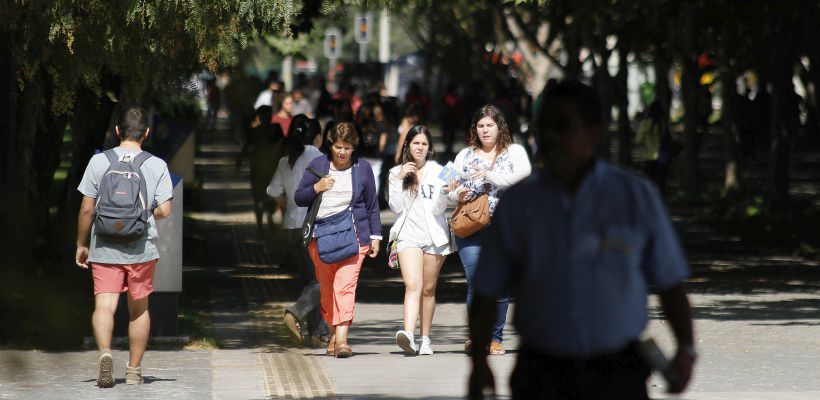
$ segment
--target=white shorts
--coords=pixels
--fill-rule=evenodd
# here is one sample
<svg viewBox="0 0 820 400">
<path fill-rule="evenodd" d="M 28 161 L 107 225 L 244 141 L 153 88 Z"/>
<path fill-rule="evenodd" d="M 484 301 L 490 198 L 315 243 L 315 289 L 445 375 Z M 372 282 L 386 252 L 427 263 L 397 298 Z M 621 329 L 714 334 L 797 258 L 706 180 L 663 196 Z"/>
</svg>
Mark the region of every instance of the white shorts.
<svg viewBox="0 0 820 400">
<path fill-rule="evenodd" d="M 435 246 L 434 244 L 426 245 L 419 244 L 412 241 L 404 240 L 397 240 L 397 252 L 401 253 L 400 252 L 406 249 L 413 248 L 420 248 L 423 253 L 437 255 L 447 255 L 452 252 L 449 243 L 441 246 Z"/>
</svg>

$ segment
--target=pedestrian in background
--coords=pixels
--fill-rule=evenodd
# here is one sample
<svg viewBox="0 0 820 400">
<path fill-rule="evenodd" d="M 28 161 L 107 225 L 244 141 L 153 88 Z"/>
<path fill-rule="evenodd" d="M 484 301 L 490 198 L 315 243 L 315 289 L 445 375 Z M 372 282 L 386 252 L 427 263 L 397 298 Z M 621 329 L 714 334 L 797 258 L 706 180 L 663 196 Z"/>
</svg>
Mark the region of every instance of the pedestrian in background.
<svg viewBox="0 0 820 400">
<path fill-rule="evenodd" d="M 295 303 L 286 309 L 283 323 L 296 343 L 312 345 L 329 341 L 329 329 L 322 319 L 320 309 L 320 290 L 313 263 L 306 251 L 301 245 L 301 228 L 308 208 L 298 206 L 295 202 L 294 196 L 306 168 L 311 161 L 322 154 L 318 148 L 322 140 L 319 122 L 301 114 L 295 116 L 290 127 L 291 130 L 284 142 L 283 151 L 284 156 L 280 160 L 274 176 L 267 188 L 267 194 L 274 199 L 284 211 L 282 224 L 284 241 L 280 246 L 288 251 L 287 257 L 296 267 L 305 285 L 299 298 Z M 308 337 L 303 337 L 303 331 L 306 326 Z"/>
<path fill-rule="evenodd" d="M 468 146 L 458 153 L 454 162 L 454 167 L 461 177 L 461 184 L 447 194 L 452 203 L 462 203 L 470 201 L 486 193 L 488 198 L 490 217 L 492 218 L 496 205 L 506 189 L 529 175 L 531 171 L 531 165 L 525 149 L 521 146 L 513 143 L 507 124 L 500 110 L 493 105 L 485 105 L 475 112 L 470 126 Z M 467 306 L 469 311 L 472 304 L 474 290 L 472 283 L 481 250 L 481 239 L 484 233 L 480 230 L 470 236 L 454 238 L 467 280 Z M 490 354 L 501 355 L 505 353 L 502 343 L 509 298 L 506 293 L 497 297 L 497 320 L 495 324 L 490 345 Z M 465 352 L 469 353 L 472 341 L 469 337 L 465 343 Z"/>
<path fill-rule="evenodd" d="M 273 101 L 278 97 L 282 90 L 282 84 L 275 77 L 276 73 L 272 71 L 268 75 L 268 77 L 265 82 L 265 88 L 258 94 L 254 103 L 254 109 L 264 106 L 268 106 L 276 109 L 277 101 Z"/>
<path fill-rule="evenodd" d="M 411 104 L 405 108 L 405 111 L 397 130 L 398 134 L 394 141 L 390 139 L 395 139 L 388 136 L 387 143 L 395 143 L 394 160 L 394 164 L 399 164 L 402 153 L 402 146 L 404 145 L 405 137 L 410 128 L 420 123 L 421 119 L 421 107 L 416 104 Z"/>
<path fill-rule="evenodd" d="M 455 141 L 456 133 L 459 129 L 460 124 L 463 116 L 462 101 L 458 94 L 458 89 L 455 83 L 451 82 L 446 87 L 445 93 L 442 97 L 441 127 L 445 150 L 445 156 L 449 158 L 453 153 L 453 148 Z"/>
<path fill-rule="evenodd" d="M 470 316 L 473 367 L 469 389 L 470 398 L 483 398 L 483 390 L 494 385 L 484 346 L 491 341 L 497 312 L 496 299 L 511 290 L 516 298 L 514 322 L 522 340 L 511 382 L 513 399 L 648 399 L 646 382 L 651 370 L 638 354 L 637 343 L 647 323 L 647 298 L 650 290 L 659 294 L 661 307 L 677 341 L 677 350 L 667 372 L 677 377 L 669 391 L 682 392 L 690 379 L 695 358 L 691 313 L 683 282 L 690 272 L 658 191 L 648 180 L 595 159 L 596 149 L 605 132 L 603 113 L 595 89 L 571 79 L 546 88 L 536 117 L 540 145 L 547 167 L 507 191 L 481 241 L 485 245 L 473 281 L 475 296 Z"/>
<path fill-rule="evenodd" d="M 641 149 L 644 171 L 660 190 L 662 194 L 665 193 L 668 168 L 675 149 L 680 147 L 672 139 L 665 111 L 660 101 L 655 100 L 650 104 L 646 118 L 640 121 L 636 134 L 635 143 Z"/>
<path fill-rule="evenodd" d="M 244 141 L 236 162 L 236 169 L 239 170 L 243 161 L 247 156 L 250 167 L 250 181 L 254 212 L 258 230 L 262 231 L 265 214 L 266 215 L 270 229 L 274 227 L 273 218 L 277 206 L 273 200 L 266 195 L 266 188 L 275 173 L 281 153 L 283 134 L 280 126 L 271 124 L 271 108 L 267 106 L 261 106 L 256 111 L 247 137 Z"/>
<path fill-rule="evenodd" d="M 366 254 L 373 258 L 378 255 L 381 238 L 381 222 L 375 187 L 375 179 L 368 162 L 353 155 L 359 139 L 352 123 L 343 122 L 334 126 L 329 132 L 327 138 L 330 150 L 328 154 L 319 156 L 308 165 L 324 176 L 320 178 L 309 172 L 305 172 L 294 197 L 295 203 L 301 207 L 310 206 L 318 194 L 323 194 L 316 218 L 317 225 L 323 218 L 334 216 L 347 209 L 351 209 L 359 248 L 358 254 L 338 262 L 328 263 L 321 260 L 317 247 L 317 242 L 314 238 L 307 247 L 315 267 L 316 275 L 320 285 L 322 315 L 334 334 L 327 349 L 327 354 L 341 358 L 352 357 L 352 350 L 347 341 L 348 331 L 354 317 L 355 295 L 359 273 Z"/>
<path fill-rule="evenodd" d="M 292 93 L 292 97 L 293 103 L 291 113 L 295 115 L 303 114 L 310 118 L 314 118 L 313 112 L 313 108 L 310 102 L 304 95 L 302 89 L 296 88 Z"/>
<path fill-rule="evenodd" d="M 129 341 L 129 360 L 126 365 L 125 384 L 143 384 L 141 363 L 146 349 L 150 330 L 150 318 L 148 310 L 149 295 L 153 292 L 153 276 L 159 256 L 156 242 L 159 235 L 155 221 L 171 215 L 173 190 L 169 171 L 164 161 L 142 150 L 142 145 L 149 135 L 148 114 L 143 108 L 130 107 L 123 110 L 114 129 L 121 141 L 118 147 L 92 156 L 77 189 L 84 195 L 78 217 L 77 245 L 75 263 L 86 270 L 91 266 L 94 285 L 95 308 L 92 318 L 92 327 L 99 352 L 97 385 L 102 388 L 114 387 L 111 345 L 115 314 L 121 292 L 128 292 L 127 301 L 130 319 L 128 331 Z M 135 210 L 144 214 L 144 230 L 132 238 L 117 237 L 96 224 L 95 220 L 114 220 L 114 211 L 130 204 L 118 203 L 116 199 L 137 198 L 129 189 L 138 190 L 141 209 Z M 121 219 L 113 223 L 113 227 L 128 230 L 132 225 L 126 226 Z M 112 209 L 98 210 L 97 203 L 108 205 Z M 125 181 L 136 182 L 137 188 L 132 188 Z M 132 170 L 138 170 L 137 176 L 130 175 Z M 117 176 L 121 176 L 119 183 L 114 183 Z"/>
<path fill-rule="evenodd" d="M 441 191 L 445 183 L 438 177 L 444 168 L 433 159 L 432 136 L 427 127 L 418 124 L 408 131 L 403 148 L 402 163 L 389 171 L 389 205 L 392 211 L 398 214 L 390 232 L 390 241 L 396 240 L 399 264 L 405 288 L 403 312 L 404 318 L 404 328 L 396 333 L 397 344 L 407 355 L 432 355 L 430 333 L 436 302 L 435 295 L 438 276 L 446 255 L 451 252 L 448 227 L 445 212 L 447 208 L 447 193 Z M 420 318 L 421 347 L 416 345 L 414 335 L 416 323 Z"/>
<path fill-rule="evenodd" d="M 280 125 L 283 136 L 287 136 L 293 116 L 293 95 L 285 93 L 283 96 L 277 112 L 271 117 L 271 123 L 275 125 Z"/>
</svg>

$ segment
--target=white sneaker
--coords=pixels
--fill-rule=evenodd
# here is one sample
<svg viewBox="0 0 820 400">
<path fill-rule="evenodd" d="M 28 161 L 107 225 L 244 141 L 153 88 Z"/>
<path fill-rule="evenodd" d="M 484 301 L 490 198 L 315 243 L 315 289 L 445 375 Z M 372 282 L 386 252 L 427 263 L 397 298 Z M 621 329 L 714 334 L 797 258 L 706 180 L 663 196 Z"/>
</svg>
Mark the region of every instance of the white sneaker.
<svg viewBox="0 0 820 400">
<path fill-rule="evenodd" d="M 430 346 L 430 341 L 428 340 L 423 340 L 421 343 L 418 354 L 421 355 L 433 355 L 434 353 L 431 347 Z"/>
<path fill-rule="evenodd" d="M 407 332 L 403 330 L 399 330 L 396 334 L 396 342 L 399 347 L 403 350 L 406 355 L 416 355 L 417 349 L 414 339 L 413 334 Z"/>
</svg>

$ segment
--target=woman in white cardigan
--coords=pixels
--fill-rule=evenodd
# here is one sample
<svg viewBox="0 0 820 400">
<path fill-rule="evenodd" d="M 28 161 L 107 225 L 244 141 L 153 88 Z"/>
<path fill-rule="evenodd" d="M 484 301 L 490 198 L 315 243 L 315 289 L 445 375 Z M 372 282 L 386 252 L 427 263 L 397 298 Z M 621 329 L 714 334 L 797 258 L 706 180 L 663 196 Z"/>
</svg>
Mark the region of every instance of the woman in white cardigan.
<svg viewBox="0 0 820 400">
<path fill-rule="evenodd" d="M 435 294 L 437 281 L 445 256 L 450 253 L 449 232 L 445 214 L 448 202 L 447 195 L 441 191 L 445 183 L 438 178 L 443 167 L 432 159 L 432 135 L 426 127 L 417 125 L 408 130 L 403 144 L 400 164 L 389 171 L 389 206 L 398 216 L 390 232 L 390 240 L 396 240 L 399 264 L 405 286 L 404 311 L 404 329 L 397 332 L 396 337 L 397 344 L 407 354 L 433 355 L 429 337 L 435 306 Z M 415 344 L 414 333 L 417 319 L 421 320 L 420 332 L 422 337 L 419 347 Z"/>
<path fill-rule="evenodd" d="M 456 155 L 454 166 L 461 179 L 460 185 L 451 191 L 452 185 L 447 186 L 449 201 L 463 203 L 487 192 L 491 219 L 497 204 L 505 189 L 528 176 L 531 172 L 531 166 L 526 150 L 521 146 L 513 143 L 505 120 L 499 109 L 491 105 L 485 105 L 477 111 L 473 117 L 470 127 L 468 146 Z M 464 238 L 456 237 L 455 241 L 467 280 L 467 308 L 471 306 L 473 295 L 472 281 L 479 256 L 482 230 Z M 502 343 L 509 298 L 505 297 L 497 299 L 497 320 L 495 324 L 489 352 L 494 355 L 500 355 L 505 353 Z M 465 352 L 469 353 L 472 342 L 469 338 L 465 343 Z"/>
</svg>

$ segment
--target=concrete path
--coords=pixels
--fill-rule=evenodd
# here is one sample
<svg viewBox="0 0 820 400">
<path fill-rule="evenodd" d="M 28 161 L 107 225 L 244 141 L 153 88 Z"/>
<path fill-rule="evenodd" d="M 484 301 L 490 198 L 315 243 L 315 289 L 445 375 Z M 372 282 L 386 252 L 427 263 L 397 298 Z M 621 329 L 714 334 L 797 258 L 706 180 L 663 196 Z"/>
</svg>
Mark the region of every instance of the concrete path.
<svg viewBox="0 0 820 400">
<path fill-rule="evenodd" d="M 355 321 L 349 337 L 355 356 L 344 360 L 323 356 L 325 350 L 291 346 L 281 324 L 284 308 L 297 298 L 300 287 L 286 265 L 280 266 L 273 251 L 277 244 L 258 234 L 250 208 L 246 167 L 237 173 L 232 163 L 239 146 L 229 144 L 224 134 L 202 141 L 195 165 L 205 184 L 188 216 L 209 223 L 208 231 L 202 234 L 207 265 L 195 267 L 213 273 L 215 289 L 208 294 L 213 306 L 213 333 L 220 345 L 220 349 L 164 351 L 149 349 L 144 362 L 146 384 L 139 387 L 123 385 L 126 352 L 114 351 L 116 388 L 104 390 L 95 387 L 97 351 L 51 352 L 0 350 L 0 399 L 237 399 L 304 398 L 354 399 L 427 398 L 454 399 L 464 397 L 470 365 L 462 350 L 466 331 L 464 303 L 465 283 L 456 255 L 451 256 L 442 273 L 432 337 L 435 356 L 404 357 L 393 341 L 401 322 L 402 281 L 397 273 L 384 268 L 384 260 L 368 261 L 361 275 Z M 662 382 L 654 377 L 649 383 L 653 398 L 776 400 L 820 400 L 820 264 L 747 246 L 691 223 L 692 210 L 672 209 L 695 274 L 690 283 L 700 357 L 689 393 L 678 397 L 664 395 Z M 505 345 L 511 353 L 491 358 L 501 399 L 509 395 L 507 381 L 515 360 L 516 335 L 511 324 L 507 325 Z M 672 349 L 671 335 L 653 299 L 648 330 L 668 353 Z M 385 225 L 390 223 L 391 213 L 383 213 Z M 186 264 L 186 274 L 194 270 Z"/>
</svg>

